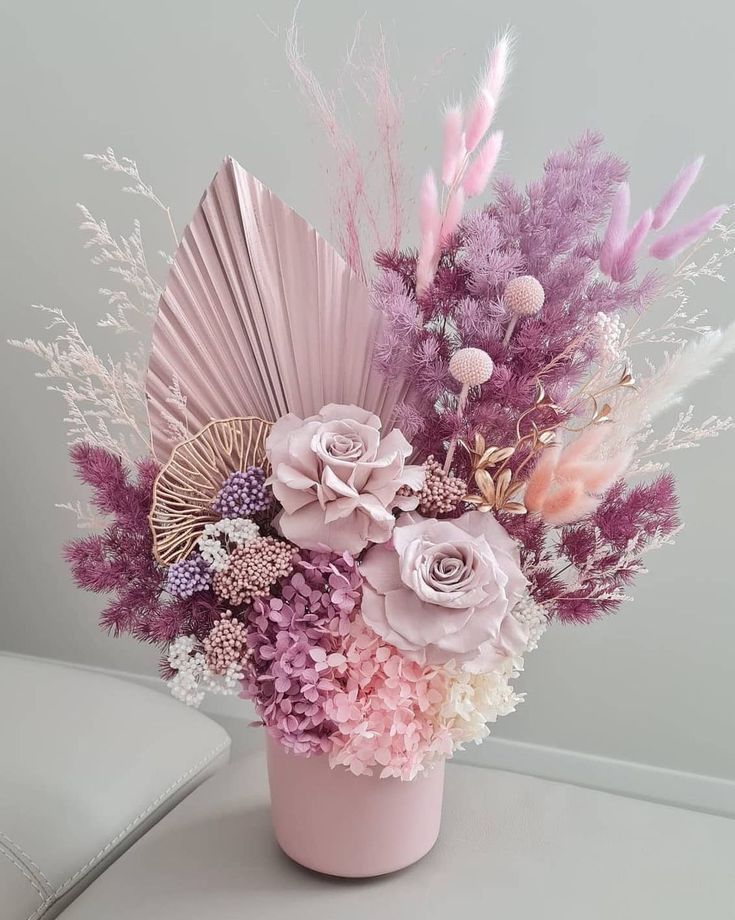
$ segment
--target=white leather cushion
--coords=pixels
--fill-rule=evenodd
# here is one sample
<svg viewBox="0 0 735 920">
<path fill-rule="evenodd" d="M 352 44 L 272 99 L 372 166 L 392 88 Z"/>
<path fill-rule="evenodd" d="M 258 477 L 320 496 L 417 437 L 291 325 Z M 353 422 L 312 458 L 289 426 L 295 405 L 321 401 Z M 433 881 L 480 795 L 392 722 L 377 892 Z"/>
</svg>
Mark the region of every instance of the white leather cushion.
<svg viewBox="0 0 735 920">
<path fill-rule="evenodd" d="M 219 725 L 162 694 L 105 675 L 55 663 L 0 654 L 0 910 L 3 920 L 36 920 L 56 916 L 86 885 L 148 828 L 229 757 L 230 738 Z"/>
</svg>

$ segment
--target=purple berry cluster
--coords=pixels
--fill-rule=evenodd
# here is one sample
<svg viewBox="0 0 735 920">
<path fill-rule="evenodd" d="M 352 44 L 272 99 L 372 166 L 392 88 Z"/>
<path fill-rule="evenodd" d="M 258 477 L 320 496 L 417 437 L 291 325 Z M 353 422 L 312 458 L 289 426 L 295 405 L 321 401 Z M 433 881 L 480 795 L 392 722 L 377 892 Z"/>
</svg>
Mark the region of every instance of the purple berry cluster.
<svg viewBox="0 0 735 920">
<path fill-rule="evenodd" d="M 268 508 L 270 501 L 265 488 L 265 472 L 261 467 L 249 466 L 245 472 L 238 471 L 230 474 L 217 494 L 212 505 L 213 510 L 223 518 L 247 518 L 264 511 Z"/>
<path fill-rule="evenodd" d="M 211 585 L 212 575 L 211 571 L 199 553 L 189 558 L 172 564 L 168 569 L 165 589 L 168 593 L 175 597 L 188 598 L 197 592 L 208 590 Z"/>
</svg>

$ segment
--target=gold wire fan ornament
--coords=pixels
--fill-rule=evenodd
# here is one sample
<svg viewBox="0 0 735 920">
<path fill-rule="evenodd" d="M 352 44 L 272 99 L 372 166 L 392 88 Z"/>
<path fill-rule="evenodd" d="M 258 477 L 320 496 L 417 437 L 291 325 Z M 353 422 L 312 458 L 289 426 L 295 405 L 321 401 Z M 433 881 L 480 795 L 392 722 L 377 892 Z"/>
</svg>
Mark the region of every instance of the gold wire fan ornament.
<svg viewBox="0 0 735 920">
<path fill-rule="evenodd" d="M 272 423 L 256 417 L 236 417 L 211 421 L 195 435 L 176 446 L 155 480 L 149 521 L 153 537 L 153 550 L 156 560 L 163 565 L 169 565 L 188 556 L 202 533 L 206 524 L 218 519 L 211 505 L 227 477 L 233 472 L 244 471 L 249 466 L 267 467 L 265 444 Z"/>
</svg>

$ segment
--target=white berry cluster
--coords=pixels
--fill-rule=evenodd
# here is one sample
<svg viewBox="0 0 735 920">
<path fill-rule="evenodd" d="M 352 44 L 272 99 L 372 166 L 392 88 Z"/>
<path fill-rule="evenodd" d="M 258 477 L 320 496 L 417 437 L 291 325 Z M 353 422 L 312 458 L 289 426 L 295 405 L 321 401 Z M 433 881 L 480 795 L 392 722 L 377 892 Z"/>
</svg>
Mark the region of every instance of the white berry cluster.
<svg viewBox="0 0 735 920">
<path fill-rule="evenodd" d="M 228 549 L 229 545 L 237 546 L 242 545 L 259 536 L 259 529 L 253 520 L 243 518 L 234 518 L 217 521 L 206 525 L 197 545 L 203 559 L 212 570 L 221 571 L 227 566 L 229 555 Z"/>
<path fill-rule="evenodd" d="M 538 646 L 539 642 L 547 627 L 547 618 L 543 606 L 534 601 L 529 595 L 525 595 L 517 602 L 512 611 L 512 616 L 528 629 L 529 635 L 526 651 L 534 651 Z"/>
<path fill-rule="evenodd" d="M 179 636 L 170 644 L 167 657 L 169 665 L 178 673 L 166 683 L 173 697 L 189 706 L 198 707 L 204 698 L 204 691 L 200 689 L 200 681 L 205 658 L 199 653 L 193 654 L 196 641 L 195 636 Z"/>
<path fill-rule="evenodd" d="M 174 698 L 194 708 L 199 707 L 206 693 L 210 693 L 228 696 L 238 694 L 240 687 L 240 682 L 244 677 L 244 671 L 240 663 L 231 664 L 222 675 L 214 674 L 207 665 L 204 654 L 200 651 L 195 651 L 197 641 L 195 636 L 179 636 L 169 646 L 167 658 L 170 667 L 177 672 L 166 684 Z"/>
<path fill-rule="evenodd" d="M 620 318 L 599 311 L 594 318 L 594 328 L 595 342 L 597 349 L 597 362 L 604 367 L 613 366 L 621 361 L 623 357 L 621 345 L 625 327 Z"/>
</svg>

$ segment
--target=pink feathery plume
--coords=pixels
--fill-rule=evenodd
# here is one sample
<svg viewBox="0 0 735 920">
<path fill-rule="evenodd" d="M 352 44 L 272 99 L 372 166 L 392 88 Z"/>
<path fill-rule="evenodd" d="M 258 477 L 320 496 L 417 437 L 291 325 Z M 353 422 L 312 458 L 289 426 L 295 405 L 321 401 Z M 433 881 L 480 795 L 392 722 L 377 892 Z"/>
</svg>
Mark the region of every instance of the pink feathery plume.
<svg viewBox="0 0 735 920">
<path fill-rule="evenodd" d="M 606 439 L 607 433 L 603 425 L 599 425 L 587 427 L 579 436 L 564 446 L 563 455 L 563 462 L 566 464 L 575 464 L 584 461 L 595 451 L 599 448 Z"/>
<path fill-rule="evenodd" d="M 427 291 L 433 281 L 435 270 L 434 247 L 429 239 L 426 246 L 422 246 L 418 254 L 416 265 L 416 290 L 418 296 Z"/>
<path fill-rule="evenodd" d="M 436 266 L 437 254 L 441 229 L 441 216 L 438 203 L 438 192 L 435 178 L 432 170 L 428 170 L 424 175 L 420 188 L 418 210 L 420 233 L 420 242 L 416 268 L 416 289 L 418 294 L 426 291 L 432 282 Z"/>
<path fill-rule="evenodd" d="M 510 44 L 510 36 L 506 33 L 499 40 L 489 55 L 487 67 L 479 85 L 478 91 L 468 116 L 466 128 L 466 146 L 468 152 L 472 152 L 479 144 L 489 129 L 496 111 L 507 75 L 509 62 Z"/>
<path fill-rule="evenodd" d="M 401 98 L 395 91 L 391 82 L 390 70 L 387 58 L 385 38 L 381 32 L 380 41 L 376 50 L 371 70 L 375 92 L 374 108 L 381 150 L 385 168 L 386 193 L 390 218 L 389 245 L 394 251 L 399 249 L 404 220 L 402 196 L 403 175 L 400 152 L 400 134 L 402 125 Z"/>
<path fill-rule="evenodd" d="M 484 83 L 485 87 L 496 102 L 499 100 L 509 71 L 511 44 L 511 36 L 507 31 L 497 42 L 490 55 Z"/>
<path fill-rule="evenodd" d="M 464 193 L 462 189 L 458 187 L 448 199 L 444 215 L 441 226 L 440 239 L 442 243 L 446 242 L 456 230 L 459 224 L 462 214 L 464 206 Z"/>
<path fill-rule="evenodd" d="M 470 198 L 481 194 L 485 189 L 497 161 L 502 146 L 503 136 L 503 131 L 495 131 L 485 142 L 465 174 L 462 187 L 466 197 Z"/>
<path fill-rule="evenodd" d="M 616 257 L 610 274 L 612 279 L 619 282 L 627 282 L 634 276 L 636 257 L 652 225 L 655 213 L 649 208 L 641 216 L 627 235 L 623 244 Z"/>
<path fill-rule="evenodd" d="M 582 484 L 578 482 L 565 482 L 560 485 L 550 496 L 546 501 L 542 510 L 542 515 L 545 522 L 554 526 L 562 526 L 583 519 L 592 513 L 600 503 L 600 499 L 585 492 Z"/>
<path fill-rule="evenodd" d="M 630 209 L 630 189 L 627 182 L 623 182 L 618 187 L 614 195 L 609 219 L 600 251 L 599 262 L 601 271 L 607 275 L 611 274 L 618 254 L 625 243 Z"/>
<path fill-rule="evenodd" d="M 700 156 L 680 171 L 671 185 L 661 199 L 655 210 L 652 229 L 659 230 L 666 226 L 679 207 L 697 178 L 704 161 L 704 156 Z"/>
<path fill-rule="evenodd" d="M 608 490 L 613 483 L 623 475 L 630 465 L 634 451 L 630 449 L 620 452 L 607 460 L 591 461 L 587 464 L 582 476 L 586 490 L 593 495 L 600 495 Z"/>
<path fill-rule="evenodd" d="M 466 146 L 468 152 L 472 152 L 477 146 L 485 135 L 491 124 L 496 110 L 496 102 L 485 89 L 481 88 L 478 93 L 468 115 L 466 131 Z"/>
<path fill-rule="evenodd" d="M 450 186 L 454 180 L 465 156 L 465 146 L 463 134 L 463 115 L 460 106 L 453 106 L 446 110 L 443 123 L 443 140 L 442 181 L 445 186 Z"/>
<path fill-rule="evenodd" d="M 600 503 L 602 494 L 628 469 L 632 456 L 632 451 L 625 451 L 607 459 L 597 459 L 593 456 L 604 441 L 605 433 L 600 426 L 588 429 L 563 449 L 556 445 L 550 448 L 543 454 L 529 478 L 524 497 L 524 502 L 528 511 L 538 513 L 547 524 L 559 526 L 578 521 L 592 513 Z"/>
<path fill-rule="evenodd" d="M 430 234 L 436 242 L 441 221 L 438 203 L 438 193 L 437 186 L 433 171 L 429 169 L 425 174 L 420 185 L 418 208 L 419 225 L 422 243 Z"/>
<path fill-rule="evenodd" d="M 661 237 L 654 242 L 649 249 L 649 255 L 659 260 L 665 260 L 675 256 L 683 250 L 696 242 L 714 226 L 727 209 L 726 206 L 718 206 L 709 210 L 698 218 L 686 225 Z"/>
<path fill-rule="evenodd" d="M 524 495 L 524 504 L 529 512 L 539 512 L 543 509 L 544 500 L 552 484 L 561 452 L 561 445 L 553 445 L 546 449 L 537 463 L 528 481 Z"/>
</svg>

